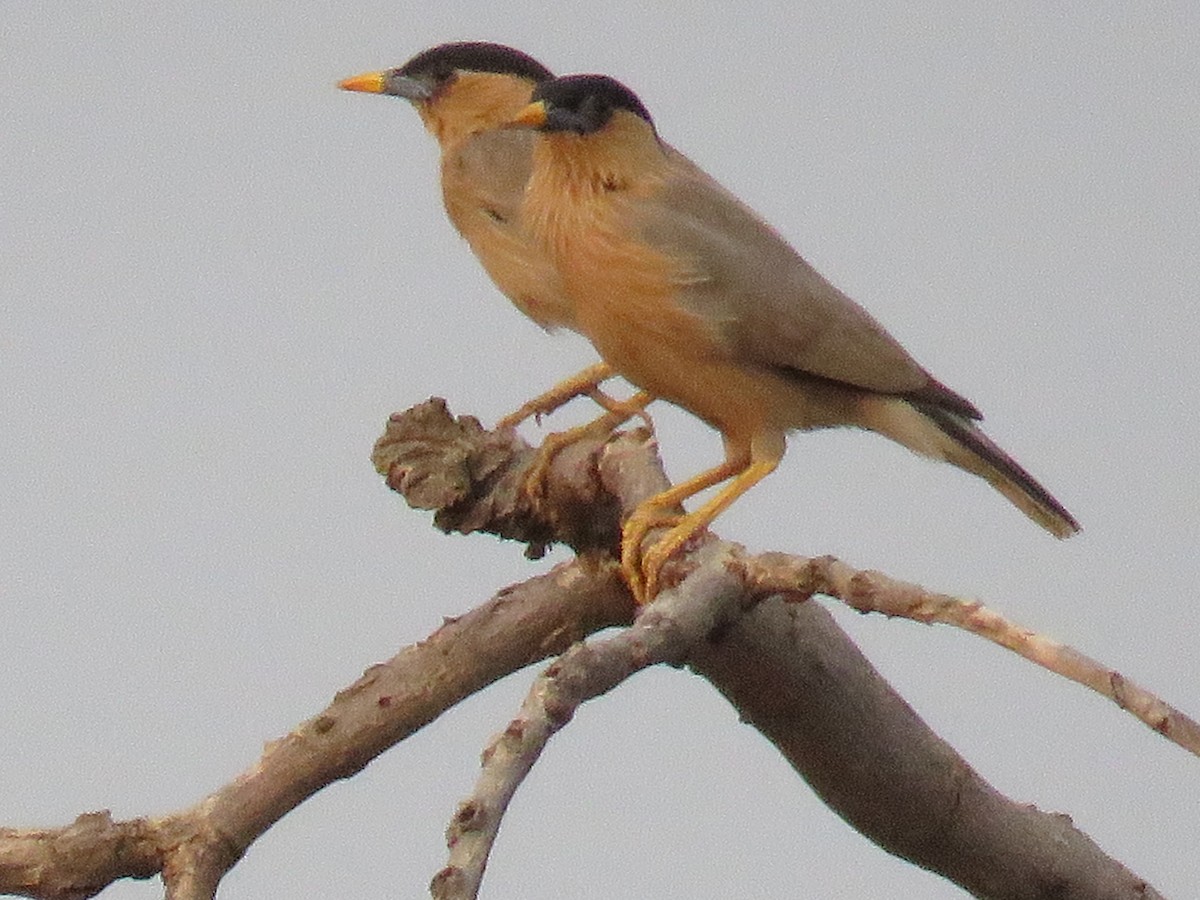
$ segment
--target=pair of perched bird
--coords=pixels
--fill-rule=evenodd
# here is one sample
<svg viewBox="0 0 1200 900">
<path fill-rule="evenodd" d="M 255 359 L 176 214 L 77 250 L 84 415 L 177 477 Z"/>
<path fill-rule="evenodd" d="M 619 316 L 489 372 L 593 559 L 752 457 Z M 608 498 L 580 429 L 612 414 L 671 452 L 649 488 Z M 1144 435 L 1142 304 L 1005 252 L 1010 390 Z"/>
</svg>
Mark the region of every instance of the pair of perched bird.
<svg viewBox="0 0 1200 900">
<path fill-rule="evenodd" d="M 443 196 L 448 215 L 501 291 L 524 313 L 545 328 L 567 327 L 589 338 L 604 362 L 579 374 L 557 398 L 588 390 L 615 373 L 641 389 L 632 408 L 661 397 L 695 414 L 722 433 L 725 461 L 647 500 L 625 523 L 622 538 L 622 570 L 638 602 L 653 599 L 663 562 L 739 497 L 779 465 L 789 431 L 852 425 L 878 432 L 922 455 L 946 461 L 985 479 L 1035 522 L 1060 539 L 1079 531 L 1077 522 L 1056 499 L 979 429 L 977 407 L 933 378 L 869 314 L 815 271 L 761 218 L 658 136 L 650 114 L 634 93 L 610 77 L 594 75 L 555 76 L 519 50 L 489 43 L 471 42 L 435 46 L 395 69 L 356 76 L 339 83 L 342 89 L 398 96 L 411 102 L 440 146 Z M 677 514 L 681 502 L 724 481 L 725 485 L 691 514 Z M 650 530 L 667 524 L 669 531 L 643 553 L 643 542 Z"/>
</svg>

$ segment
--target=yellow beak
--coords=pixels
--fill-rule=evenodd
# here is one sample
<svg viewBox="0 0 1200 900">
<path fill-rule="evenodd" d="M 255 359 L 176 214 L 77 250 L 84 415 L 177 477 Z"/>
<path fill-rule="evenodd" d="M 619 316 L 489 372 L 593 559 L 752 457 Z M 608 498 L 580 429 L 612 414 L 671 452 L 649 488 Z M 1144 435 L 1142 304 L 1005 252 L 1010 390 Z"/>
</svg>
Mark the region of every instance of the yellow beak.
<svg viewBox="0 0 1200 900">
<path fill-rule="evenodd" d="M 537 128 L 544 126 L 547 120 L 547 109 L 545 101 L 538 101 L 529 104 L 520 110 L 514 118 L 510 120 L 510 125 Z"/>
<path fill-rule="evenodd" d="M 343 90 L 379 94 L 385 92 L 385 72 L 379 71 L 356 75 L 345 79 L 339 82 L 337 87 Z"/>
</svg>

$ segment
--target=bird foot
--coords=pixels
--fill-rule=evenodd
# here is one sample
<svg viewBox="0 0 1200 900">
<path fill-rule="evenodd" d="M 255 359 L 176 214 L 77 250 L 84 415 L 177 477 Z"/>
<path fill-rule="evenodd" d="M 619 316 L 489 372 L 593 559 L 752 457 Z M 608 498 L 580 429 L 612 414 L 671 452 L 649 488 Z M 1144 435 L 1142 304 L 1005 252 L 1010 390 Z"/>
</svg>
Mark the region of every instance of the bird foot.
<svg viewBox="0 0 1200 900">
<path fill-rule="evenodd" d="M 673 528 L 683 520 L 683 514 L 675 511 L 654 506 L 637 508 L 624 525 L 622 533 L 621 560 L 622 573 L 638 605 L 644 605 L 650 602 L 658 592 L 660 570 L 679 545 L 670 541 L 670 532 L 643 552 L 643 545 L 650 531 L 659 528 Z"/>
<path fill-rule="evenodd" d="M 607 437 L 616 428 L 633 415 L 640 414 L 648 423 L 649 417 L 632 400 L 627 402 L 617 401 L 603 395 L 606 402 L 596 401 L 610 411 L 590 422 L 561 432 L 551 433 L 545 437 L 525 476 L 523 487 L 524 492 L 536 503 L 545 497 L 547 477 L 555 459 L 566 448 L 581 441 Z"/>
<path fill-rule="evenodd" d="M 523 485 L 524 493 L 537 505 L 544 499 L 549 471 L 557 455 L 572 444 L 585 440 L 606 438 L 619 426 L 634 416 L 639 416 L 653 434 L 653 424 L 644 407 L 654 398 L 643 391 L 626 400 L 617 400 L 594 388 L 585 393 L 606 410 L 605 414 L 587 423 L 562 432 L 552 433 L 546 436 L 526 474 Z"/>
</svg>

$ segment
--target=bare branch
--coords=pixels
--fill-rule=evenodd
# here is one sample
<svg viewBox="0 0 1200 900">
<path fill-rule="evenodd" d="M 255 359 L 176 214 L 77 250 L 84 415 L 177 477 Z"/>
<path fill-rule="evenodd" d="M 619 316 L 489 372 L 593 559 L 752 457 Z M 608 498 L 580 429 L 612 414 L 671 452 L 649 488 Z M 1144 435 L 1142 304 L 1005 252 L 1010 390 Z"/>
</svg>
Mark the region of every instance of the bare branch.
<svg viewBox="0 0 1200 900">
<path fill-rule="evenodd" d="M 107 811 L 81 814 L 71 825 L 57 829 L 22 829 L 0 828 L 0 893 L 57 900 L 74 900 L 93 896 L 113 881 L 122 878 L 150 878 L 159 872 L 160 852 L 157 829 L 142 818 L 115 824 Z"/>
<path fill-rule="evenodd" d="M 786 602 L 775 596 L 754 607 L 716 640 L 696 647 L 689 663 L 734 704 L 740 717 L 769 738 L 826 803 L 855 828 L 889 852 L 943 875 L 978 897 L 1072 900 L 1143 900 L 1161 895 L 1104 853 L 1065 817 L 1011 801 L 988 784 L 897 695 L 819 604 Z"/>
<path fill-rule="evenodd" d="M 471 796 L 460 804 L 447 830 L 449 861 L 431 882 L 431 895 L 438 900 L 473 900 L 477 895 L 489 854 L 509 802 L 554 733 L 567 724 L 580 704 L 609 691 L 638 670 L 660 663 L 680 665 L 696 642 L 702 641 L 735 612 L 734 601 L 742 598 L 741 582 L 726 570 L 727 550 L 710 544 L 704 564 L 679 586 L 645 609 L 631 627 L 605 640 L 575 644 L 536 679 L 518 713 L 503 732 L 495 736 L 483 754 L 481 772 Z"/>
<path fill-rule="evenodd" d="M 631 621 L 634 606 L 613 564 L 576 560 L 505 591 L 460 618 L 449 620 L 427 639 L 368 669 L 357 682 L 340 692 L 323 712 L 267 746 L 257 763 L 233 781 L 190 808 L 163 818 L 114 823 L 106 813 L 88 814 L 63 829 L 0 829 L 0 893 L 63 900 L 93 896 L 114 880 L 123 877 L 148 878 L 161 871 L 171 900 L 212 897 L 218 883 L 251 843 L 288 812 L 327 784 L 351 776 L 382 752 L 412 734 L 460 700 L 520 668 L 558 653 L 594 630 Z"/>
<path fill-rule="evenodd" d="M 223 875 L 268 827 L 323 786 L 351 775 L 458 701 L 520 667 L 558 653 L 599 628 L 631 622 L 635 608 L 611 558 L 625 514 L 666 482 L 639 433 L 569 446 L 553 459 L 543 495 L 534 503 L 521 487 L 534 453 L 510 431 L 489 434 L 470 418 L 452 419 L 441 401 L 432 401 L 394 419 L 377 447 L 376 463 L 415 506 L 436 509 L 435 522 L 445 530 L 483 530 L 526 541 L 533 549 L 561 538 L 579 550 L 579 559 L 510 589 L 367 672 L 318 715 L 269 745 L 253 767 L 191 808 L 165 817 L 114 823 L 106 812 L 87 814 L 62 829 L 0 829 L 0 892 L 58 900 L 90 897 L 116 878 L 163 876 L 170 900 L 212 898 Z M 692 638 L 689 662 L 733 702 L 743 719 L 759 728 L 840 815 L 889 851 L 939 872 L 982 897 L 1122 898 L 1159 896 L 1059 817 L 1014 804 L 989 787 L 888 688 L 823 609 L 811 603 L 753 602 L 776 588 L 793 598 L 822 591 L 866 605 L 869 596 L 885 611 L 936 609 L 949 620 L 975 621 L 985 637 L 1038 647 L 1033 656 L 1055 656 L 977 607 L 830 561 L 773 556 L 740 561 L 737 548 L 708 538 L 666 568 L 667 584 L 690 576 L 683 594 L 728 595 L 731 578 L 745 585 L 732 596 L 751 611 L 734 622 L 711 610 L 705 614 L 726 623 L 705 639 Z M 526 711 L 542 743 L 584 697 L 636 664 L 628 652 L 608 675 L 555 676 L 561 696 L 541 696 L 542 712 Z M 502 787 L 478 806 L 498 813 L 536 752 L 507 746 L 508 732 L 492 753 Z M 1113 689 L 1126 704 L 1153 709 L 1123 681 Z M 1192 726 L 1169 710 L 1159 720 L 1167 732 Z M 504 752 L 518 757 L 513 767 L 500 766 Z M 573 655 L 566 669 L 595 656 Z M 486 848 L 470 863 L 482 871 Z M 651 607 L 645 626 L 665 612 Z M 679 661 L 678 646 L 665 659 Z"/>
<path fill-rule="evenodd" d="M 849 822 L 888 851 L 940 873 L 983 897 L 1156 898 L 1155 890 L 1107 856 L 1063 817 L 1011 802 L 986 783 L 892 691 L 822 608 L 811 604 L 782 604 L 777 598 L 737 623 L 725 638 L 696 646 L 692 661 L 737 707 L 740 715 L 765 733 L 827 802 Z M 472 897 L 487 851 L 488 841 L 515 783 L 537 756 L 519 745 L 505 757 L 521 775 L 504 778 L 498 794 L 487 785 L 463 808 L 469 812 L 451 828 L 452 862 L 434 881 L 435 897 Z M 853 570 L 829 558 L 806 560 L 774 554 L 733 565 L 746 579 L 745 605 L 774 588 L 805 598 L 819 592 L 848 596 Z M 670 563 L 667 581 L 677 581 L 704 563 L 695 551 Z M 461 854 L 470 861 L 457 869 L 458 844 L 474 831 L 478 840 Z M 521 727 L 501 735 L 500 746 L 533 733 Z M 548 730 L 543 727 L 533 741 L 539 748 Z M 859 578 L 854 585 L 880 584 Z"/>
<path fill-rule="evenodd" d="M 923 623 L 952 625 L 992 641 L 1030 661 L 1105 696 L 1162 735 L 1195 755 L 1200 755 L 1200 724 L 1125 676 L 1069 646 L 1011 622 L 979 601 L 928 591 L 914 584 L 894 579 L 875 571 L 857 570 L 831 557 L 808 559 L 780 554 L 765 554 L 746 562 L 747 579 L 758 591 L 812 594 L 818 592 L 838 599 L 860 612 L 875 612 Z"/>
<path fill-rule="evenodd" d="M 938 872 L 982 897 L 1062 896 L 1066 898 L 1142 898 L 1159 895 L 1072 827 L 1065 816 L 1049 815 L 1002 797 L 935 735 L 888 686 L 822 609 L 812 604 L 781 604 L 777 598 L 766 607 L 774 612 L 755 610 L 733 627 L 725 640 L 697 646 L 691 661 L 738 709 L 738 713 L 770 738 L 832 808 L 882 848 Z M 732 565 L 745 579 L 744 605 L 776 589 L 794 599 L 818 593 L 851 596 L 850 585 L 880 584 L 829 558 L 806 559 L 770 554 Z M 675 582 L 695 571 L 702 558 L 695 550 L 667 565 L 664 582 Z M 560 467 L 556 462 L 555 478 L 588 478 L 603 466 Z M 483 823 L 468 815 L 466 827 L 493 827 L 499 805 Z M 590 450 L 586 460 L 604 460 L 606 449 Z M 446 892 L 445 896 L 470 896 L 470 881 L 463 881 L 460 894 Z M 619 503 L 627 512 L 640 496 Z M 735 560 L 739 549 L 725 544 Z M 454 865 L 438 877 L 455 875 Z"/>
<path fill-rule="evenodd" d="M 669 485 L 653 453 L 648 452 L 645 430 L 581 440 L 555 454 L 540 496 L 536 502 L 525 489 L 525 478 L 538 453 L 509 428 L 487 432 L 473 416 L 452 417 L 442 399 L 434 398 L 390 418 L 385 433 L 377 442 L 371 459 L 390 487 L 403 495 L 411 507 L 435 511 L 434 524 L 444 531 L 466 534 L 481 531 L 529 544 L 528 556 L 540 556 L 545 544 L 554 541 L 566 544 L 580 554 L 611 553 L 619 546 L 621 521 L 640 502 Z"/>
</svg>

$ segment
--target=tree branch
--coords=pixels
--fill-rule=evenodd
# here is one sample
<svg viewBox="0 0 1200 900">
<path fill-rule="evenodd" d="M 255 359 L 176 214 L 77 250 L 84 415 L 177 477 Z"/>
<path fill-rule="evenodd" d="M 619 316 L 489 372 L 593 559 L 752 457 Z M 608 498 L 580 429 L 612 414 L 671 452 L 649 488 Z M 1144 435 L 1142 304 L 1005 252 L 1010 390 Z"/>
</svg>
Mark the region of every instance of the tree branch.
<svg viewBox="0 0 1200 900">
<path fill-rule="evenodd" d="M 446 530 L 488 531 L 527 542 L 534 553 L 549 540 L 563 539 L 577 549 L 578 559 L 509 589 L 362 675 L 319 714 L 271 744 L 245 773 L 188 809 L 162 817 L 113 822 L 106 812 L 86 814 L 60 829 L 0 829 L 0 892 L 56 900 L 91 897 L 119 877 L 148 878 L 161 871 L 170 900 L 213 898 L 221 878 L 268 827 L 323 786 L 354 773 L 460 700 L 508 673 L 560 652 L 599 628 L 631 622 L 635 610 L 612 558 L 625 514 L 667 483 L 638 433 L 571 445 L 554 458 L 542 495 L 535 502 L 522 487 L 534 452 L 510 431 L 485 432 L 473 418 L 453 419 L 438 400 L 393 418 L 376 448 L 375 463 L 414 505 L 436 510 L 435 523 Z M 686 585 L 662 594 L 634 629 L 589 651 L 577 650 L 541 683 L 546 690 L 523 714 L 543 743 L 581 701 L 655 658 L 677 663 L 690 645 L 689 663 L 732 701 L 742 718 L 759 728 L 840 815 L 887 850 L 937 871 L 982 897 L 1158 897 L 1154 891 L 1098 850 L 1062 816 L 1050 816 L 1006 800 L 982 780 L 893 693 L 823 610 L 812 603 L 754 602 L 779 586 L 792 598 L 822 591 L 854 598 L 886 596 L 881 576 L 857 573 L 835 561 L 768 557 L 742 561 L 738 548 L 707 537 L 666 568 L 666 582 Z M 541 747 L 507 749 L 508 732 L 490 754 L 499 770 L 506 752 L 521 758 L 498 780 L 507 784 L 483 805 L 498 813 Z M 677 628 L 673 603 L 682 594 L 689 614 L 722 626 L 687 629 L 642 660 L 654 638 L 645 629 Z M 608 654 L 616 660 L 598 668 L 584 664 Z M 743 607 L 750 611 L 732 620 L 725 611 Z M 900 585 L 904 597 L 921 589 Z M 469 821 L 456 834 L 468 840 Z"/>
<path fill-rule="evenodd" d="M 1171 741 L 1195 755 L 1200 755 L 1200 724 L 1125 676 L 1071 647 L 1009 621 L 980 602 L 929 591 L 914 584 L 894 579 L 875 571 L 857 570 L 832 557 L 810 559 L 775 553 L 764 554 L 747 562 L 746 578 L 758 591 L 794 593 L 800 588 L 807 596 L 817 592 L 839 600 L 861 613 L 874 612 L 927 624 L 948 624 L 987 639 L 1048 670 L 1083 685 L 1104 696 Z"/>
<path fill-rule="evenodd" d="M 1071 826 L 1069 818 L 1012 802 L 995 790 L 931 730 L 885 682 L 823 609 L 813 604 L 785 604 L 778 595 L 737 622 L 721 640 L 696 643 L 691 664 L 733 702 L 741 717 L 762 730 L 839 816 L 888 851 L 937 872 L 982 897 L 1145 898 L 1159 895 Z M 527 727 L 544 685 L 535 688 L 519 716 L 491 747 L 475 795 L 462 806 L 472 814 L 457 818 L 450 828 L 451 862 L 433 882 L 435 898 L 474 898 L 491 839 L 510 796 L 556 727 L 535 716 L 538 727 Z M 894 614 L 907 607 L 895 598 L 938 596 L 875 573 L 860 573 L 831 558 L 806 559 L 770 554 L 732 565 L 745 581 L 740 603 L 753 608 L 755 598 L 777 591 L 805 599 L 818 592 L 854 600 L 861 609 L 870 596 Z M 663 582 L 670 584 L 706 565 L 698 552 L 670 563 Z M 701 551 L 710 559 L 739 560 L 740 548 L 726 544 L 727 553 L 711 555 L 711 543 Z M 556 477 L 577 478 L 582 474 L 558 463 Z M 604 448 L 590 448 L 581 459 L 604 460 Z M 638 497 L 621 496 L 620 508 L 631 510 Z M 646 611 L 658 609 L 674 592 L 667 592 Z M 603 482 L 621 494 L 620 480 Z M 502 763 L 492 763 L 498 748 Z"/>
<path fill-rule="evenodd" d="M 379 754 L 414 733 L 460 700 L 514 671 L 558 653 L 594 630 L 631 621 L 633 605 L 614 564 L 576 560 L 502 591 L 482 606 L 446 623 L 427 639 L 368 669 L 355 683 L 341 691 L 324 711 L 268 745 L 252 768 L 190 808 L 161 818 L 113 822 L 107 812 L 86 814 L 64 829 L 0 829 L 0 893 L 55 900 L 73 900 L 93 896 L 118 877 L 149 878 L 161 871 L 170 900 L 211 898 L 221 877 L 272 824 L 324 786 L 356 773 Z"/>
<path fill-rule="evenodd" d="M 889 852 L 943 875 L 977 897 L 1073 900 L 1128 900 L 1160 897 L 1156 891 L 1105 854 L 1064 815 L 1046 813 L 1008 799 L 987 783 L 897 695 L 820 605 L 788 603 L 777 596 L 755 606 L 715 643 L 696 646 L 690 664 L 728 698 L 742 718 L 769 738 L 824 801 L 850 825 Z"/>
<path fill-rule="evenodd" d="M 435 900 L 472 900 L 477 896 L 488 857 L 508 803 L 544 749 L 551 736 L 568 723 L 581 703 L 606 693 L 639 670 L 660 663 L 681 665 L 692 647 L 730 619 L 743 592 L 740 581 L 724 568 L 729 548 L 709 544 L 707 564 L 701 566 L 675 590 L 642 612 L 632 626 L 609 638 L 589 643 L 577 643 L 535 680 L 517 716 L 489 744 L 483 755 L 482 770 L 471 796 L 460 804 L 446 833 L 450 854 L 447 865 L 432 879 L 431 893 Z"/>
</svg>

